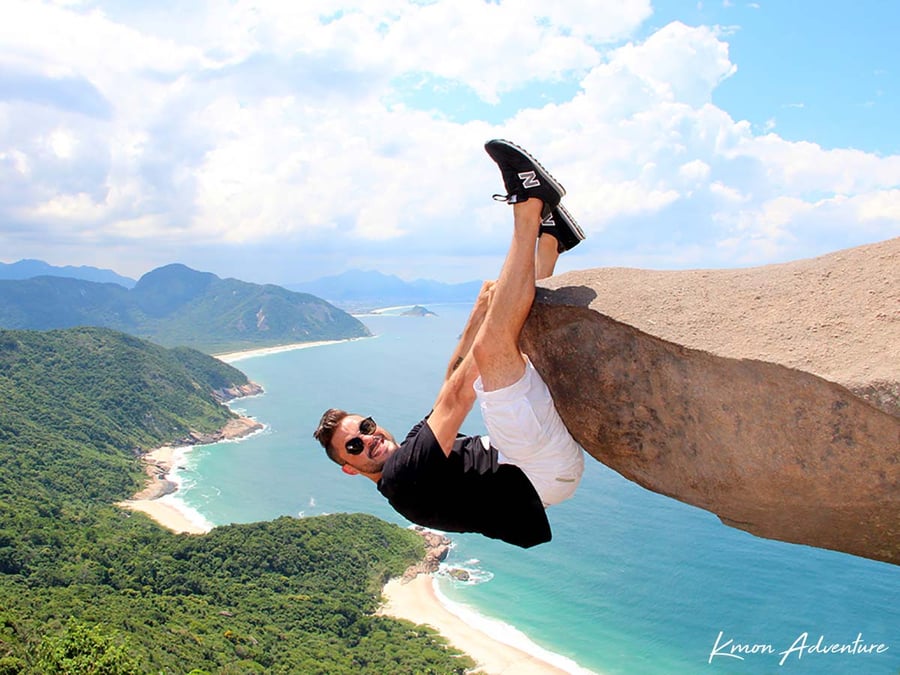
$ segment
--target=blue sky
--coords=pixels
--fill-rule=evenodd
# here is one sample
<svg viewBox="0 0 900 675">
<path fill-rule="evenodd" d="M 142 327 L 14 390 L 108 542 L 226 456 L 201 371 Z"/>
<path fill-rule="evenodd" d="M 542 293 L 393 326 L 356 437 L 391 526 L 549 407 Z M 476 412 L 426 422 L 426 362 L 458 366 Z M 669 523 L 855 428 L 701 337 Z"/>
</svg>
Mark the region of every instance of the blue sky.
<svg viewBox="0 0 900 675">
<path fill-rule="evenodd" d="M 589 238 L 561 260 L 557 271 L 609 265 L 665 269 L 759 265 L 812 256 L 900 235 L 900 60 L 897 56 L 900 4 L 886 0 L 845 3 L 821 1 L 531 0 L 367 0 L 176 2 L 6 0 L 0 35 L 0 261 L 37 258 L 59 265 L 96 265 L 135 277 L 170 261 L 254 282 L 288 284 L 354 268 L 373 269 L 403 277 L 463 281 L 496 276 L 509 240 L 510 209 L 489 199 L 501 187 L 498 173 L 481 148 L 489 137 L 511 138 L 536 154 L 569 191 L 564 201 Z"/>
</svg>

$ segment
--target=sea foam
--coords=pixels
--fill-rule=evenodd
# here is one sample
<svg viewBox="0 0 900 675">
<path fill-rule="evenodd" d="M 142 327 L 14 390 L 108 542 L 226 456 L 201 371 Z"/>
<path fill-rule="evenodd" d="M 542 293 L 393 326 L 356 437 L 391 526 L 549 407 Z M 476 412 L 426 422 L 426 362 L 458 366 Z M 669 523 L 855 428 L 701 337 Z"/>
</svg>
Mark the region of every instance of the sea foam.
<svg viewBox="0 0 900 675">
<path fill-rule="evenodd" d="M 466 624 L 500 642 L 508 645 L 548 663 L 573 675 L 599 675 L 594 671 L 585 669 L 569 658 L 541 647 L 513 626 L 502 621 L 485 616 L 468 606 L 451 600 L 441 592 L 439 578 L 435 576 L 432 580 L 435 595 L 441 604 L 450 612 Z"/>
</svg>

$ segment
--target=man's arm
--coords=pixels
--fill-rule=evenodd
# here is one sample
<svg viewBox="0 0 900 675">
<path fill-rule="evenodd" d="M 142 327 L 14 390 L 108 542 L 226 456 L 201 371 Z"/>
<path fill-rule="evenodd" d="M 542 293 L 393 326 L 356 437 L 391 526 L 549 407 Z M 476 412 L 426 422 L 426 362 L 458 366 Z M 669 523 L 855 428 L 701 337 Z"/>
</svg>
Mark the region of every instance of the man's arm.
<svg viewBox="0 0 900 675">
<path fill-rule="evenodd" d="M 487 313 L 493 294 L 494 281 L 486 281 L 483 285 L 460 339 L 449 363 L 444 383 L 439 393 L 427 422 L 445 455 L 449 455 L 462 423 L 471 410 L 476 398 L 473 386 L 478 376 L 478 368 L 471 354 L 471 347 Z"/>
<path fill-rule="evenodd" d="M 445 377 L 445 381 L 450 378 L 453 372 L 460 367 L 465 357 L 470 351 L 476 335 L 484 320 L 493 295 L 494 281 L 485 281 L 483 284 L 462 334 L 449 363 Z"/>
</svg>

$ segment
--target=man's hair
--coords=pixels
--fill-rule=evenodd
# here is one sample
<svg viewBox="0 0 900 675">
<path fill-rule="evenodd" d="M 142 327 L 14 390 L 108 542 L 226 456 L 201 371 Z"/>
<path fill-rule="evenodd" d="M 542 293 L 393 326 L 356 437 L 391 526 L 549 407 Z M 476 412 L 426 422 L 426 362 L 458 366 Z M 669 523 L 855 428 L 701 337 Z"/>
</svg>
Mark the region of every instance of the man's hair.
<svg viewBox="0 0 900 675">
<path fill-rule="evenodd" d="M 332 438 L 335 430 L 342 420 L 350 414 L 342 409 L 332 408 L 325 411 L 313 435 L 321 444 L 325 450 L 327 455 L 331 460 L 340 465 L 344 463 L 338 458 L 336 453 L 331 444 Z"/>
</svg>

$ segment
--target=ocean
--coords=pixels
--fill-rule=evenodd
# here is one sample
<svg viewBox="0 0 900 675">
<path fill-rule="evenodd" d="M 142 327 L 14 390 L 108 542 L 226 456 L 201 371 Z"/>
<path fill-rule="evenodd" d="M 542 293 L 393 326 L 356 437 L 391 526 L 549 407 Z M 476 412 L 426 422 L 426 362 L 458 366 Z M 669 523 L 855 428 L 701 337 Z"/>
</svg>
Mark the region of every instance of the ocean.
<svg viewBox="0 0 900 675">
<path fill-rule="evenodd" d="M 855 673 L 900 674 L 900 567 L 824 550 L 761 539 L 722 525 L 714 515 L 643 489 L 588 457 L 584 479 L 574 498 L 548 510 L 554 541 L 527 551 L 476 535 L 450 535 L 455 544 L 446 565 L 470 571 L 468 583 L 440 576 L 439 593 L 449 605 L 488 632 L 579 673 L 665 674 L 724 673 Z M 311 435 L 324 409 L 334 406 L 371 416 L 400 438 L 429 411 L 470 308 L 465 305 L 434 305 L 437 317 L 404 317 L 394 313 L 360 316 L 376 337 L 245 358 L 233 364 L 265 388 L 266 394 L 233 402 L 233 408 L 266 424 L 265 430 L 242 440 L 192 448 L 180 457 L 175 477 L 182 487 L 176 495 L 197 519 L 214 525 L 341 512 L 365 512 L 405 525 L 366 478 L 345 476 L 327 458 Z M 462 428 L 467 433 L 485 432 L 477 409 Z"/>
</svg>

